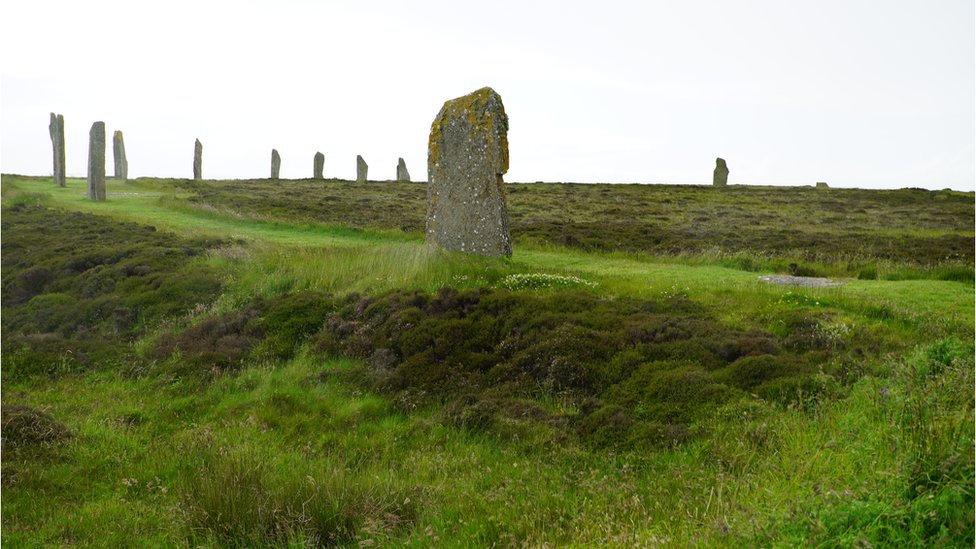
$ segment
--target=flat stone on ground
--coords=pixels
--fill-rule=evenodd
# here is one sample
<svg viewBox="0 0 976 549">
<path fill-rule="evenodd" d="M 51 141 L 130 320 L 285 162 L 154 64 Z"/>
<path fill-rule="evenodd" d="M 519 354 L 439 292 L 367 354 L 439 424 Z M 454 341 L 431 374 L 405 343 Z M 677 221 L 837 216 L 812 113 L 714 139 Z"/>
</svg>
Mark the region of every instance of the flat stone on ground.
<svg viewBox="0 0 976 549">
<path fill-rule="evenodd" d="M 813 287 L 834 287 L 843 285 L 844 283 L 827 278 L 815 277 L 809 277 L 786 275 L 766 275 L 757 277 L 760 281 L 772 284 L 788 286 Z"/>
</svg>

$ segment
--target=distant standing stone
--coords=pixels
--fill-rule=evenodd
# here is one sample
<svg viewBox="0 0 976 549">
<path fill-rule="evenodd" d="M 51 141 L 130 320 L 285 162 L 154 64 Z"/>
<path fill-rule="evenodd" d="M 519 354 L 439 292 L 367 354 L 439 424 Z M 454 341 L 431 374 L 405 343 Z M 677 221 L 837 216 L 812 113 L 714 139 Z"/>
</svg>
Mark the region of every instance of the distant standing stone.
<svg viewBox="0 0 976 549">
<path fill-rule="evenodd" d="M 824 189 L 829 188 L 828 184 L 825 182 L 817 182 L 816 184 L 816 188 L 822 188 Z"/>
<path fill-rule="evenodd" d="M 127 179 L 127 161 L 124 144 L 123 135 L 122 131 L 116 130 L 113 135 L 114 170 L 115 174 L 115 178 L 125 180 Z"/>
<path fill-rule="evenodd" d="M 427 243 L 444 249 L 487 256 L 511 256 L 512 252 L 503 176 L 509 168 L 509 156 L 507 134 L 509 123 L 501 98 L 493 89 L 486 87 L 467 95 L 446 102 L 432 124 L 428 148 L 428 176 L 426 230 Z"/>
<path fill-rule="evenodd" d="M 194 180 L 202 180 L 202 145 L 198 138 L 195 142 L 193 166 L 193 176 Z"/>
<path fill-rule="evenodd" d="M 368 165 L 360 155 L 357 155 L 357 183 L 364 183 L 367 181 Z"/>
<path fill-rule="evenodd" d="M 271 156 L 271 179 L 278 179 L 279 177 L 281 160 L 278 152 L 276 149 L 272 149 Z"/>
<path fill-rule="evenodd" d="M 313 179 L 324 179 L 323 173 L 324 169 L 324 156 L 321 152 L 317 152 L 314 156 L 313 163 Z"/>
<path fill-rule="evenodd" d="M 400 156 L 398 163 L 396 172 L 397 182 L 410 182 L 410 175 L 407 169 L 404 159 Z"/>
<path fill-rule="evenodd" d="M 49 132 L 51 137 L 53 152 L 53 174 L 55 183 L 63 188 L 66 184 L 65 177 L 65 157 L 64 134 L 64 120 L 63 115 L 50 113 L 50 117 Z"/>
<path fill-rule="evenodd" d="M 88 198 L 97 201 L 104 201 L 106 197 L 105 180 L 105 126 L 104 122 L 98 121 L 92 125 L 90 132 L 88 167 Z"/>
<path fill-rule="evenodd" d="M 729 171 L 725 160 L 721 158 L 716 158 L 716 166 L 713 173 L 713 186 L 727 186 Z"/>
</svg>

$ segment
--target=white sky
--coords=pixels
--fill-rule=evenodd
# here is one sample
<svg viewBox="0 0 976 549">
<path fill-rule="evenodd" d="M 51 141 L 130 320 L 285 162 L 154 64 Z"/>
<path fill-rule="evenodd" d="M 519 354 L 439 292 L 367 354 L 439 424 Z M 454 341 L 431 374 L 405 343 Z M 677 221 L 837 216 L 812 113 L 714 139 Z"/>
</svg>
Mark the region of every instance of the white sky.
<svg viewBox="0 0 976 549">
<path fill-rule="evenodd" d="M 415 181 L 426 178 L 426 144 L 431 122 L 444 101 L 489 85 L 502 95 L 510 120 L 511 167 L 506 181 L 710 183 L 716 155 L 727 159 L 733 184 L 811 184 L 887 188 L 911 186 L 973 190 L 976 179 L 976 9 L 972 0 L 561 1 L 235 1 L 175 0 L 166 2 L 2 0 L 0 47 L 0 169 L 5 173 L 50 174 L 52 153 L 47 127 L 51 110 L 65 116 L 68 176 L 86 175 L 88 130 L 95 119 L 106 122 L 108 174 L 112 173 L 110 136 L 115 129 L 124 131 L 131 176 L 191 177 L 194 138 L 204 143 L 204 178 L 268 178 L 271 148 L 280 150 L 282 178 L 311 177 L 314 152 L 324 152 L 326 177 L 354 178 L 356 153 L 370 164 L 370 179 L 393 179 L 398 156 L 404 157 Z"/>
</svg>

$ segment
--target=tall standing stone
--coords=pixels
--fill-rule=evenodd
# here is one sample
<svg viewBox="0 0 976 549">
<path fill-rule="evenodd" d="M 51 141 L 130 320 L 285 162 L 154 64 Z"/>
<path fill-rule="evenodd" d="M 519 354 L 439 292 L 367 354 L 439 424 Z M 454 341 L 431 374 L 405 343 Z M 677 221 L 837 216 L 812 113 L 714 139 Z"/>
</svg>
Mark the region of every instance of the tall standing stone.
<svg viewBox="0 0 976 549">
<path fill-rule="evenodd" d="M 509 157 L 507 135 L 509 124 L 501 98 L 493 89 L 486 87 L 467 95 L 446 102 L 432 124 L 428 148 L 428 174 L 426 230 L 426 243 L 450 250 L 488 256 L 511 256 L 512 252 L 503 175 L 509 168 Z"/>
<path fill-rule="evenodd" d="M 113 135 L 114 170 L 114 177 L 118 179 L 127 180 L 127 170 L 128 166 L 127 162 L 122 131 L 116 130 Z"/>
<path fill-rule="evenodd" d="M 279 177 L 281 160 L 278 152 L 276 149 L 272 149 L 271 156 L 271 179 L 278 179 Z"/>
<path fill-rule="evenodd" d="M 716 166 L 713 173 L 713 186 L 727 186 L 729 171 L 725 160 L 721 158 L 716 158 Z"/>
<path fill-rule="evenodd" d="M 105 126 L 104 122 L 98 121 L 91 126 L 90 135 L 88 165 L 88 191 L 87 195 L 89 199 L 97 201 L 103 201 L 106 199 L 105 176 Z"/>
<path fill-rule="evenodd" d="M 324 155 L 320 152 L 316 152 L 313 159 L 313 179 L 324 179 L 323 173 L 324 169 Z"/>
<path fill-rule="evenodd" d="M 193 166 L 193 176 L 194 180 L 202 180 L 202 145 L 198 138 L 195 142 Z"/>
<path fill-rule="evenodd" d="M 64 120 L 63 115 L 50 113 L 50 117 L 49 132 L 52 140 L 53 158 L 53 174 L 55 183 L 63 188 L 66 184 L 65 177 L 65 157 L 64 134 Z"/>
<path fill-rule="evenodd" d="M 357 176 L 356 183 L 365 183 L 367 180 L 368 166 L 364 159 L 359 155 L 357 155 Z"/>
<path fill-rule="evenodd" d="M 398 161 L 396 172 L 396 180 L 399 182 L 410 182 L 410 175 L 407 169 L 404 159 L 401 156 Z"/>
</svg>

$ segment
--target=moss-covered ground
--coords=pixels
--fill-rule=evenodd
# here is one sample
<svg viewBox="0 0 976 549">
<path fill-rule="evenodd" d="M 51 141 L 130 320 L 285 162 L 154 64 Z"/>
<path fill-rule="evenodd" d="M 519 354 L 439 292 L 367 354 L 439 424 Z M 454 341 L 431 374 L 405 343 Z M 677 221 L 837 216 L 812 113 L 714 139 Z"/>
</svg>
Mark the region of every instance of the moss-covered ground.
<svg viewBox="0 0 976 549">
<path fill-rule="evenodd" d="M 378 182 L 110 180 L 106 203 L 87 202 L 82 179 L 58 189 L 49 178 L 2 176 L 3 545 L 16 546 L 676 546 L 972 546 L 974 525 L 973 386 L 973 194 L 946 191 L 542 184 L 508 185 L 515 252 L 510 260 L 437 253 L 423 247 L 423 185 Z M 829 275 L 846 282 L 830 289 L 764 285 L 756 277 L 767 272 Z"/>
</svg>

